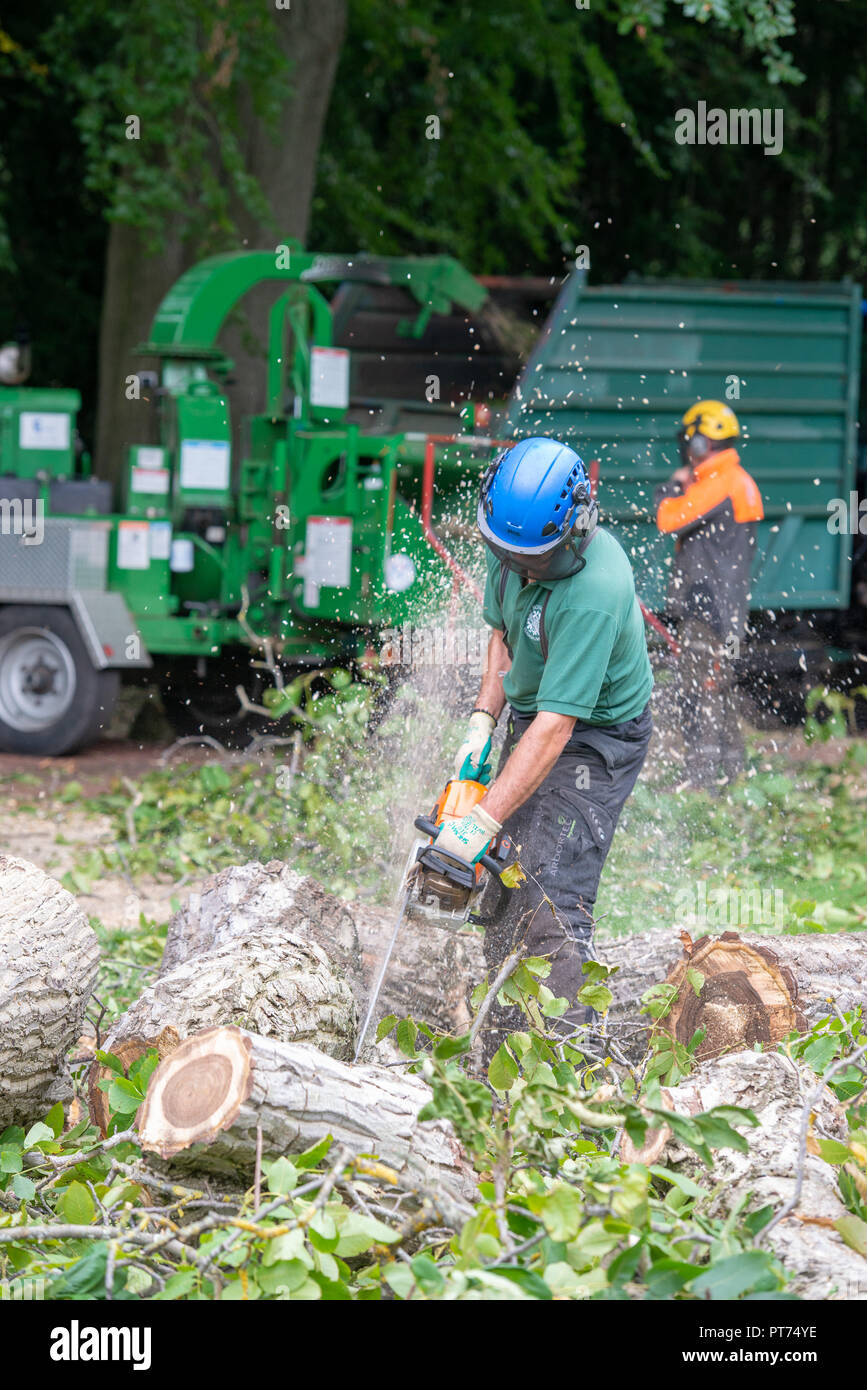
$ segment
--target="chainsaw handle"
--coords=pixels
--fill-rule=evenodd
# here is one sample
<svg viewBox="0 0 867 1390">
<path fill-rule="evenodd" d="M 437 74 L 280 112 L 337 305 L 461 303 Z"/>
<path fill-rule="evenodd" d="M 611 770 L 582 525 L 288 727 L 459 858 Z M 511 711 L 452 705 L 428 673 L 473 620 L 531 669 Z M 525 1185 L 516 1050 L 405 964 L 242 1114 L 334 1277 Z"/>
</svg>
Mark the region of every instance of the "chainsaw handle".
<svg viewBox="0 0 867 1390">
<path fill-rule="evenodd" d="M 429 817 L 419 816 L 414 821 L 415 828 L 435 839 L 440 829 Z M 501 864 L 492 856 L 486 853 L 477 861 L 490 873 L 499 878 L 501 871 Z"/>
</svg>

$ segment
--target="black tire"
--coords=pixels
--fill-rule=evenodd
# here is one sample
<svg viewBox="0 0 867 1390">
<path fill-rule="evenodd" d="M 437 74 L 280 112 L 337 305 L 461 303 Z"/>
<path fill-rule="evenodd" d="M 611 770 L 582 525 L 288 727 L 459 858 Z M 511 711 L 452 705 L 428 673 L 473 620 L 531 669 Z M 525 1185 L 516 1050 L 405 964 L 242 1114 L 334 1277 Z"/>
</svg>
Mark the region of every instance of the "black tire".
<svg viewBox="0 0 867 1390">
<path fill-rule="evenodd" d="M 73 752 L 95 740 L 111 721 L 120 685 L 119 671 L 95 669 L 73 618 L 67 609 L 59 606 L 12 606 L 0 608 L 0 751 L 41 756 L 57 756 Z"/>
<path fill-rule="evenodd" d="M 293 728 L 291 718 L 275 721 L 261 715 L 245 713 L 237 697 L 236 686 L 243 685 L 252 703 L 260 703 L 264 689 L 270 684 L 251 664 L 251 653 L 228 651 L 216 658 L 208 658 L 204 676 L 198 675 L 196 658 L 173 658 L 170 667 L 159 677 L 159 687 L 166 715 L 178 737 L 208 735 L 230 749 L 244 749 L 256 735 L 284 736 Z"/>
</svg>

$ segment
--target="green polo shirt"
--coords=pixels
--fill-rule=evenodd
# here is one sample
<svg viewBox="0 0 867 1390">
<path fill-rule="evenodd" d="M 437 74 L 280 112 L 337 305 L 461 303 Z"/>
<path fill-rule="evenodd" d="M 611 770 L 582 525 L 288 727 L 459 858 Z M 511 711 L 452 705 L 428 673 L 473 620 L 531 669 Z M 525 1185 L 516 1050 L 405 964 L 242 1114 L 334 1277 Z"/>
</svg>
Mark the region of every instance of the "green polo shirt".
<svg viewBox="0 0 867 1390">
<path fill-rule="evenodd" d="M 640 716 L 650 696 L 653 682 L 647 651 L 643 620 L 636 594 L 631 566 L 621 546 L 609 532 L 598 528 L 584 553 L 586 565 L 577 575 L 557 581 L 523 583 L 515 572 L 508 575 L 501 608 L 499 598 L 500 562 L 488 551 L 488 571 L 483 610 L 484 620 L 493 628 L 505 631 L 512 650 L 512 666 L 504 680 L 504 694 L 514 710 L 523 716 L 548 711 L 576 717 L 588 723 L 607 726 Z M 544 615 L 549 658 L 543 660 L 539 633 L 541 608 L 547 590 L 551 592 Z"/>
</svg>

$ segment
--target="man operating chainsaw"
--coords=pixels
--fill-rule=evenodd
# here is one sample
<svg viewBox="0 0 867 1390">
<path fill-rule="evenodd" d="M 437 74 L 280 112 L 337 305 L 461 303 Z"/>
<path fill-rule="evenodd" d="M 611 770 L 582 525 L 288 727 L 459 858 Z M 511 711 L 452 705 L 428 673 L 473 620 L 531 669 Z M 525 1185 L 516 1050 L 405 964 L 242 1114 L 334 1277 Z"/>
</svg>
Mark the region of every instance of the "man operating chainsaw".
<svg viewBox="0 0 867 1390">
<path fill-rule="evenodd" d="M 505 896 L 491 878 L 482 898 L 479 917 L 485 926 L 485 955 L 491 978 L 514 947 L 523 943 L 527 954 L 548 957 L 552 968 L 545 985 L 570 1004 L 558 1027 L 572 1028 L 592 1014 L 575 1000 L 582 983 L 582 965 L 592 953 L 593 915 L 599 880 L 621 810 L 640 773 L 653 727 L 648 704 L 653 683 L 630 562 L 614 537 L 599 526 L 583 462 L 572 449 L 552 438 L 528 438 L 498 455 L 482 480 L 477 522 L 487 547 L 488 572 L 482 615 L 492 630 L 479 698 L 454 764 L 457 779 L 482 774 L 499 718 L 508 702 L 508 724 L 496 778 L 469 814 L 443 824 L 434 845 L 476 864 L 503 831 L 510 841 L 508 860 L 518 858 L 527 878 Z M 489 1059 L 507 1033 L 521 1025 L 518 1010 L 492 1006 L 484 1047 Z"/>
</svg>

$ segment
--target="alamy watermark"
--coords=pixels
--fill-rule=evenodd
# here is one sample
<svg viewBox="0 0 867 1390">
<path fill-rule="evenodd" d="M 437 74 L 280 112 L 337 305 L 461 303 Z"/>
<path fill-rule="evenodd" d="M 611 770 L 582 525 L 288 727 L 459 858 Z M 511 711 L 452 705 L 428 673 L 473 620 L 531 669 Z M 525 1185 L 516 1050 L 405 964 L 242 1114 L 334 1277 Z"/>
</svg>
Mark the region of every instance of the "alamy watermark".
<svg viewBox="0 0 867 1390">
<path fill-rule="evenodd" d="M 784 113 L 781 108 L 742 108 L 726 110 L 722 108 L 708 108 L 706 101 L 698 101 L 696 109 L 682 108 L 675 112 L 675 139 L 678 144 L 701 145 L 762 145 L 765 155 L 779 155 L 783 147 L 783 123 Z"/>
<path fill-rule="evenodd" d="M 828 517 L 827 530 L 832 534 L 867 535 L 867 498 L 859 499 L 857 491 L 851 490 L 847 499 L 839 497 L 831 498 L 827 504 Z"/>
<path fill-rule="evenodd" d="M 784 895 L 781 888 L 757 885 L 749 887 L 720 886 L 709 888 L 706 880 L 699 880 L 676 891 L 674 908 L 676 919 L 680 924 L 727 928 L 769 926 L 782 930 L 785 919 Z"/>
<path fill-rule="evenodd" d="M 460 625 L 418 627 L 406 621 L 400 628 L 384 628 L 381 633 L 380 663 L 385 666 L 432 667 L 467 667 L 482 671 L 486 662 L 490 633 L 488 627 L 471 627 Z"/>
<path fill-rule="evenodd" d="M 44 538 L 45 526 L 44 522 L 45 504 L 41 499 L 37 500 L 16 498 L 10 499 L 0 497 L 0 534 L 5 535 L 15 534 L 22 537 L 25 545 L 41 544 Z"/>
</svg>

